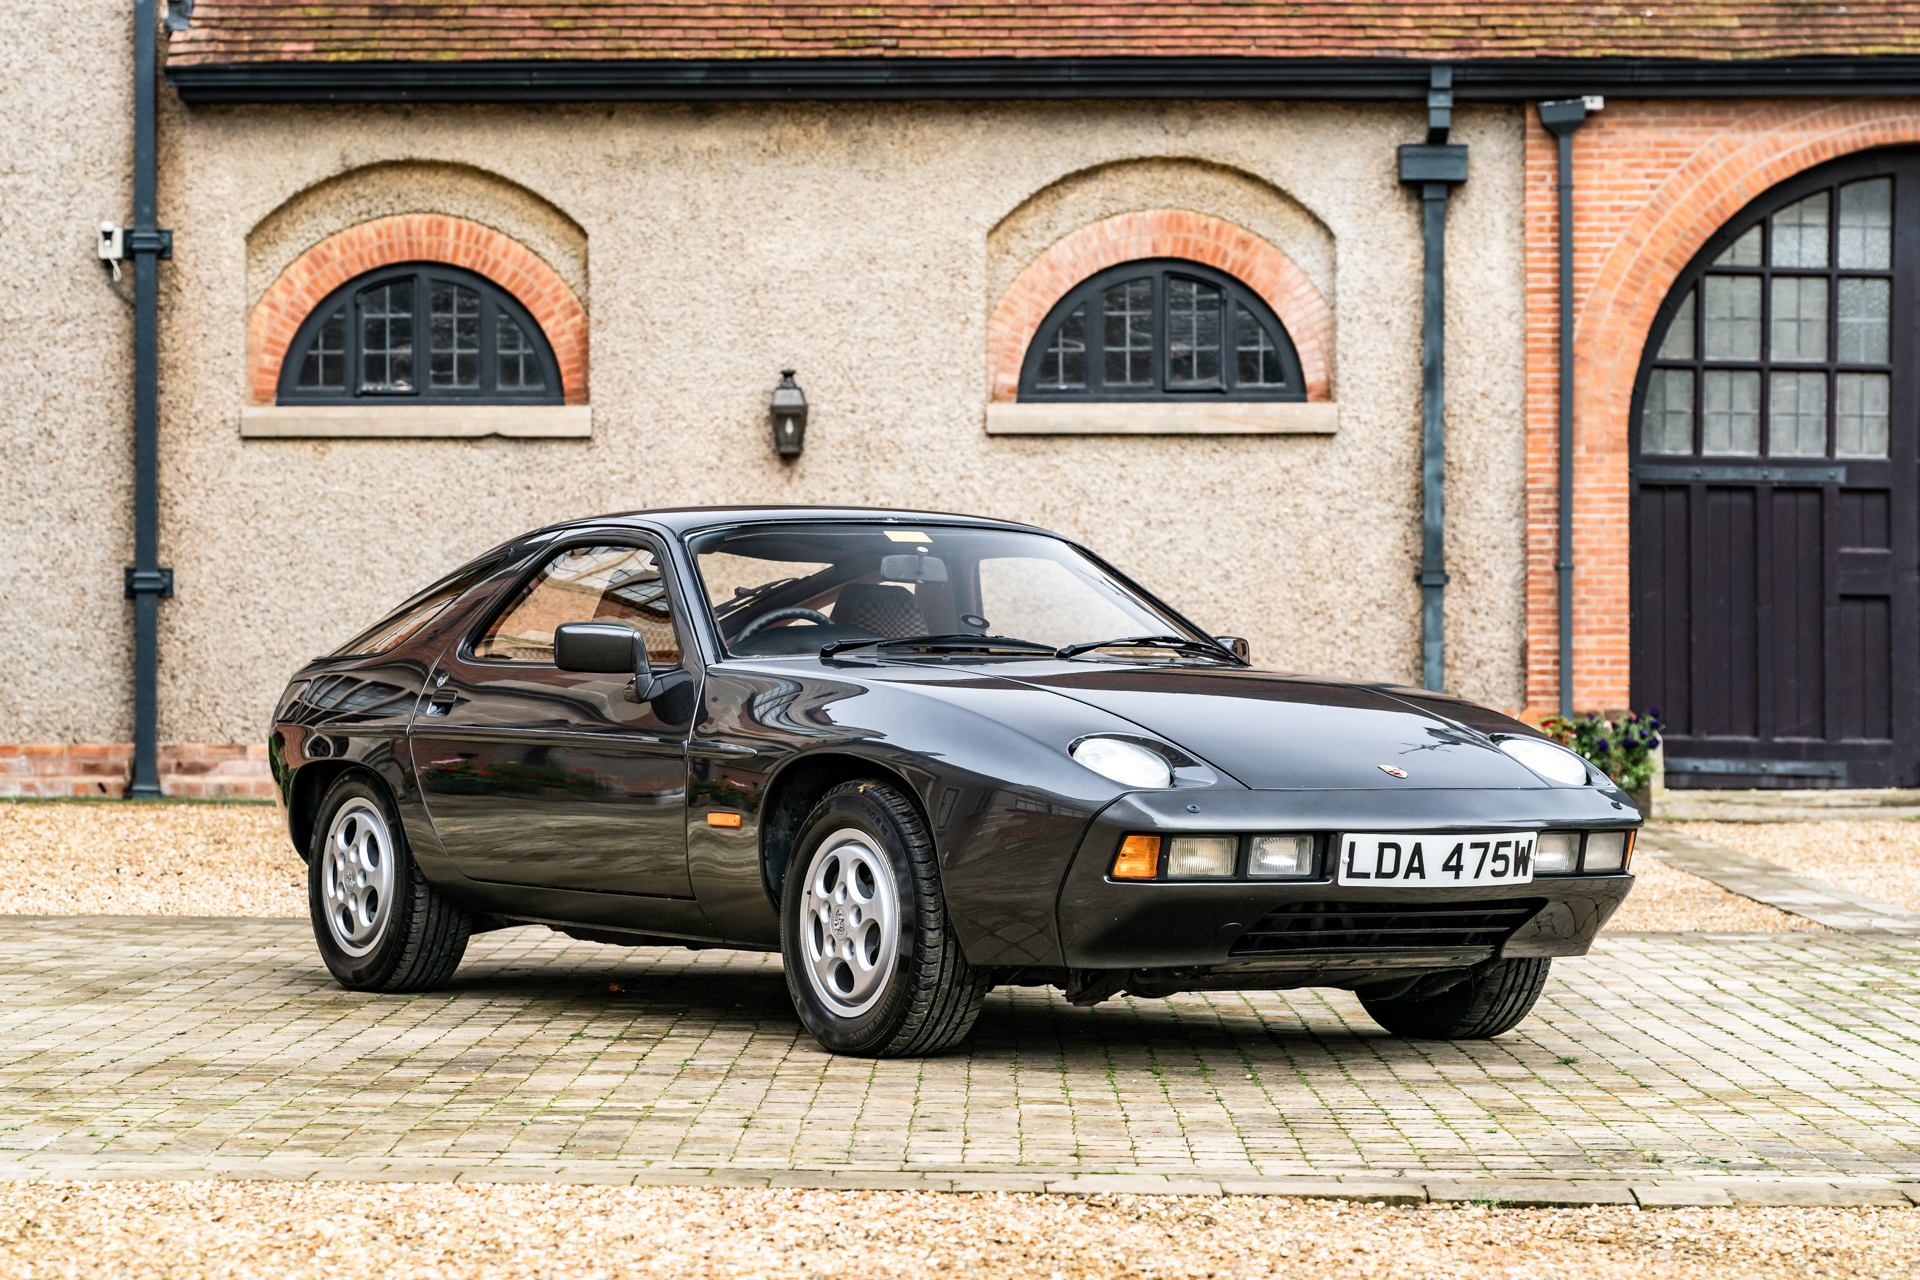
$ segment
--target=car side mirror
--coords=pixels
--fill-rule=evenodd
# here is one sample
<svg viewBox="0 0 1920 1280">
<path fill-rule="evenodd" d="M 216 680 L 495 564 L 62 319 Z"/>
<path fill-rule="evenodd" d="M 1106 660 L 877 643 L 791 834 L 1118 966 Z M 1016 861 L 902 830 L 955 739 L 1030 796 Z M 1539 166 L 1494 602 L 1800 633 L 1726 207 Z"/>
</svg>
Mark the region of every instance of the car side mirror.
<svg viewBox="0 0 1920 1280">
<path fill-rule="evenodd" d="M 1216 636 L 1214 640 L 1230 651 L 1243 662 L 1250 662 L 1250 644 L 1245 638 L 1229 636 Z"/>
<path fill-rule="evenodd" d="M 651 697 L 654 681 L 642 637 L 635 629 L 620 624 L 587 622 L 564 624 L 554 632 L 555 664 L 563 671 L 631 676 L 634 680 L 635 701 L 645 702 Z"/>
</svg>

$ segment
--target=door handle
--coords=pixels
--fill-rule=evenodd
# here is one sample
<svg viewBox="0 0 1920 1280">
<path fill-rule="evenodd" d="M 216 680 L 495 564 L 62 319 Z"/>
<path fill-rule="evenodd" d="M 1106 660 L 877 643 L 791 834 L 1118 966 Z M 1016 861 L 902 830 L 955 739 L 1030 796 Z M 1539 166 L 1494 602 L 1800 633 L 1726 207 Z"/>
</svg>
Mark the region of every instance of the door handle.
<svg viewBox="0 0 1920 1280">
<path fill-rule="evenodd" d="M 458 694 L 452 689 L 442 689 L 434 691 L 429 699 L 427 714 L 431 716 L 443 716 L 447 714 L 458 700 Z"/>
</svg>

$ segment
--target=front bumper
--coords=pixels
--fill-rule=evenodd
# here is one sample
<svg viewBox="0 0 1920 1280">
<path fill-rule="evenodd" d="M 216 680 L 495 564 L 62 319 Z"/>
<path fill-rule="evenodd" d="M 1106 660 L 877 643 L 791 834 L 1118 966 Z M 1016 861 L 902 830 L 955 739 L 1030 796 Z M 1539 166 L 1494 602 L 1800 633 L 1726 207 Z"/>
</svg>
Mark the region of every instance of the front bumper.
<svg viewBox="0 0 1920 1280">
<path fill-rule="evenodd" d="M 1271 832 L 1405 831 L 1411 833 L 1553 828 L 1591 829 L 1638 827 L 1639 814 L 1602 790 L 1544 787 L 1527 791 L 1158 792 L 1124 796 L 1090 824 L 1061 888 L 1059 922 L 1065 963 L 1070 969 L 1136 972 L 1136 990 L 1157 981 L 1171 989 L 1256 986 L 1362 986 L 1416 973 L 1465 968 L 1497 958 L 1582 955 L 1634 883 L 1628 873 L 1538 877 L 1525 884 L 1437 888 L 1375 888 L 1336 884 L 1324 854 L 1317 878 L 1279 881 L 1115 881 L 1107 874 L 1123 836 Z"/>
</svg>

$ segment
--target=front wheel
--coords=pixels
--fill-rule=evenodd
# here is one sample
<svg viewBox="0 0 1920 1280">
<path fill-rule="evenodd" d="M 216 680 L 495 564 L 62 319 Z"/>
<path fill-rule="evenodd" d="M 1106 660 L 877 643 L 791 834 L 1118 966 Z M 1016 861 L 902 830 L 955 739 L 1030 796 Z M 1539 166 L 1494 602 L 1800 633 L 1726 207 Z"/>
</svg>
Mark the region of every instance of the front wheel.
<svg viewBox="0 0 1920 1280">
<path fill-rule="evenodd" d="M 462 960 L 472 927 L 472 915 L 440 894 L 422 873 L 409 852 L 391 797 L 375 778 L 349 772 L 334 783 L 322 801 L 308 856 L 310 913 L 320 954 L 336 980 L 347 989 L 380 992 L 424 991 L 445 984 Z"/>
<path fill-rule="evenodd" d="M 836 1053 L 872 1057 L 923 1056 L 952 1048 L 970 1033 L 990 984 L 968 963 L 948 921 L 932 841 L 911 800 L 897 787 L 871 780 L 842 784 L 826 794 L 803 825 L 784 881 L 782 906 L 782 951 L 789 991 L 803 1024 L 822 1046 Z"/>
<path fill-rule="evenodd" d="M 1400 1037 L 1422 1039 L 1488 1039 L 1510 1031 L 1529 1015 L 1543 990 L 1551 962 L 1546 957 L 1499 961 L 1481 973 L 1429 999 L 1370 999 L 1362 994 L 1361 1001 L 1367 1013 L 1388 1032 Z"/>
</svg>

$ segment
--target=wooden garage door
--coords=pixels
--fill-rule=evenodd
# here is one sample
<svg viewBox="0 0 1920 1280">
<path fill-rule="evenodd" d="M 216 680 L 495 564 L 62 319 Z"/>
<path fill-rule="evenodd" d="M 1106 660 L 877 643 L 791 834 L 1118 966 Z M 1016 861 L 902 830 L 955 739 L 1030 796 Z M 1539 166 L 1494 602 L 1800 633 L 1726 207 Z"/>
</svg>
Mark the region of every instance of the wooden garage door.
<svg viewBox="0 0 1920 1280">
<path fill-rule="evenodd" d="M 1636 705 L 1658 707 L 1667 723 L 1668 785 L 1684 787 L 1920 786 L 1916 748 L 1920 663 L 1916 609 L 1916 384 L 1920 259 L 1920 152 L 1903 149 L 1863 153 L 1808 172 L 1767 194 L 1716 234 L 1680 279 L 1657 318 L 1636 391 L 1633 431 L 1633 695 Z"/>
</svg>

